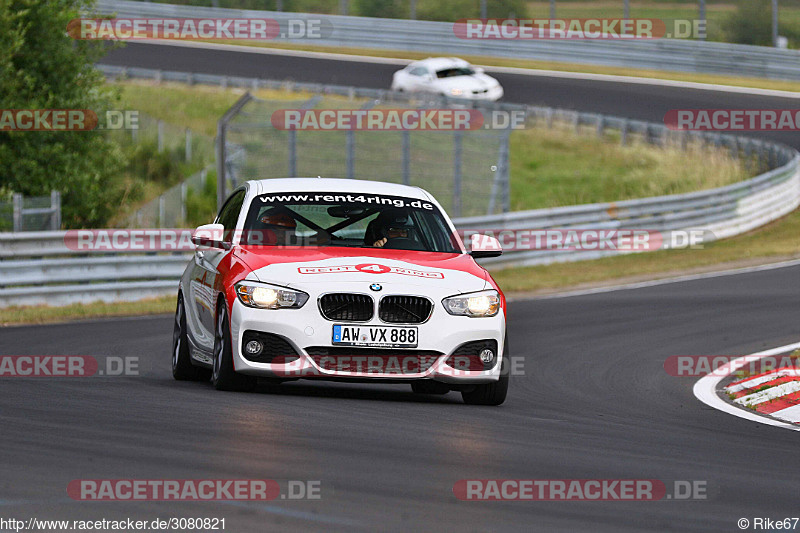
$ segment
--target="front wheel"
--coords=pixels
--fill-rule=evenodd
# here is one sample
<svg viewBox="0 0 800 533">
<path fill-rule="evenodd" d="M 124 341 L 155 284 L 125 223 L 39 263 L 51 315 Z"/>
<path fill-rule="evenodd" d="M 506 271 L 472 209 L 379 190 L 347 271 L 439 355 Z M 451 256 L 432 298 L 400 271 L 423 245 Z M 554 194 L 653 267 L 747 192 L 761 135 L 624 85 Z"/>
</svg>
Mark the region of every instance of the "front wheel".
<svg viewBox="0 0 800 533">
<path fill-rule="evenodd" d="M 492 383 L 479 385 L 468 391 L 462 391 L 462 398 L 465 403 L 471 405 L 481 405 L 494 406 L 501 405 L 505 400 L 507 395 L 509 380 L 509 372 L 510 362 L 508 358 L 508 342 L 506 337 L 504 344 L 503 359 L 501 363 L 501 373 L 498 381 Z"/>
<path fill-rule="evenodd" d="M 229 321 L 224 303 L 219 309 L 216 322 L 213 357 L 212 382 L 216 390 L 235 391 L 250 391 L 255 387 L 257 379 L 253 376 L 244 375 L 234 371 L 233 361 L 232 346 Z"/>
<path fill-rule="evenodd" d="M 172 373 L 175 380 L 184 381 L 201 381 L 209 379 L 210 375 L 209 370 L 194 366 L 191 362 L 188 340 L 185 309 L 182 293 L 179 293 L 177 302 L 173 333 L 172 358 Z"/>
</svg>

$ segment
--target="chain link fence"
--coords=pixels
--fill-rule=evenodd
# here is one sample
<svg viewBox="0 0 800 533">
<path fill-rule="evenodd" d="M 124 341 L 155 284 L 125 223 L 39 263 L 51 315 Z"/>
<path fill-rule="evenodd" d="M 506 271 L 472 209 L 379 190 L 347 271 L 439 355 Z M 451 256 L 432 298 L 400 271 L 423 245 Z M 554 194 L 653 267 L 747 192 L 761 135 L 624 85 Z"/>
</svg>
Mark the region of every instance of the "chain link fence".
<svg viewBox="0 0 800 533">
<path fill-rule="evenodd" d="M 456 217 L 488 214 L 509 209 L 508 182 L 508 148 L 510 129 L 444 130 L 422 130 L 383 131 L 346 129 L 335 130 L 279 129 L 272 125 L 273 113 L 285 110 L 426 110 L 461 109 L 466 106 L 435 96 L 407 97 L 403 95 L 351 88 L 346 96 L 322 92 L 298 101 L 267 101 L 246 94 L 220 121 L 218 127 L 218 145 L 224 152 L 218 156 L 218 174 L 225 178 L 219 181 L 219 203 L 235 187 L 247 180 L 286 177 L 321 177 L 373 180 L 423 187 L 445 203 L 444 207 Z"/>
</svg>

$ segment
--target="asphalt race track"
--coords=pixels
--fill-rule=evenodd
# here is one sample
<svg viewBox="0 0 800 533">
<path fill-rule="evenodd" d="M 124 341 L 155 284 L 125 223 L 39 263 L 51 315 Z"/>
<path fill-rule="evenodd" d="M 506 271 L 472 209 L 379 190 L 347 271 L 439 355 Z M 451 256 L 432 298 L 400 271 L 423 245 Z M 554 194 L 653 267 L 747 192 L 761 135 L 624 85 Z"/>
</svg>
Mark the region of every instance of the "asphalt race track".
<svg viewBox="0 0 800 533">
<path fill-rule="evenodd" d="M 0 384 L 0 517 L 68 519 L 202 517 L 225 518 L 227 531 L 317 530 L 450 531 L 738 531 L 737 519 L 800 517 L 796 492 L 800 478 L 797 433 L 744 420 L 706 407 L 691 394 L 695 378 L 670 377 L 661 366 L 669 355 L 743 355 L 799 340 L 800 265 L 784 268 L 589 295 L 510 302 L 509 333 L 513 356 L 523 358 L 523 375 L 513 375 L 508 401 L 499 408 L 465 406 L 455 392 L 443 397 L 414 395 L 406 385 L 378 386 L 300 381 L 247 393 L 216 393 L 208 383 L 173 382 L 170 371 L 172 316 L 121 319 L 0 329 L 0 355 L 88 355 L 139 358 L 140 376 L 76 378 L 6 378 Z M 584 109 L 657 120 L 671 107 L 785 107 L 787 100 L 621 84 L 500 76 L 510 100 Z M 321 481 L 321 500 L 251 502 L 77 502 L 67 497 L 66 488 L 71 479 L 260 479 Z M 659 479 L 670 488 L 675 480 L 706 482 L 708 499 L 687 501 L 461 502 L 452 493 L 458 479 L 517 479 Z M 105 62 L 172 69 L 383 86 L 394 67 L 264 56 L 236 60 L 221 54 L 173 49 L 161 54 L 144 53 L 145 44 L 114 52 Z"/>
<path fill-rule="evenodd" d="M 800 266 L 586 296 L 510 303 L 509 333 L 513 355 L 524 357 L 524 376 L 514 376 L 507 402 L 499 408 L 467 407 L 454 392 L 444 397 L 416 397 L 408 387 L 295 382 L 250 393 L 220 393 L 205 383 L 173 382 L 170 372 L 171 317 L 119 319 L 63 325 L 0 329 L 0 354 L 134 356 L 140 359 L 140 377 L 46 378 L 7 378 L 0 396 L 2 492 L 9 501 L 0 501 L 0 515 L 66 519 L 186 516 L 224 517 L 229 531 L 263 531 L 277 527 L 346 530 L 431 530 L 444 523 L 449 531 L 505 530 L 552 531 L 735 531 L 738 517 L 798 515 L 796 491 L 800 475 L 797 433 L 744 420 L 706 407 L 692 396 L 693 379 L 668 376 L 661 365 L 669 355 L 746 354 L 797 340 Z M 76 502 L 66 497 L 65 488 L 72 479 L 260 479 L 321 481 L 321 500 L 250 503 Z M 456 480 L 471 479 L 645 479 L 706 481 L 708 499 L 695 501 L 461 502 L 451 492 Z"/>
<path fill-rule="evenodd" d="M 517 74 L 495 73 L 488 67 L 488 72 L 500 82 L 505 92 L 504 101 L 594 112 L 656 122 L 662 122 L 666 111 L 673 109 L 769 109 L 798 108 L 798 100 L 780 97 L 753 95 L 632 83 L 554 78 Z M 393 72 L 403 67 L 398 65 L 255 53 L 237 52 L 155 44 L 129 43 L 123 48 L 113 50 L 102 60 L 104 64 L 201 73 L 318 83 L 325 83 L 375 88 L 389 88 Z M 800 132 L 773 132 L 761 135 L 800 148 Z"/>
</svg>

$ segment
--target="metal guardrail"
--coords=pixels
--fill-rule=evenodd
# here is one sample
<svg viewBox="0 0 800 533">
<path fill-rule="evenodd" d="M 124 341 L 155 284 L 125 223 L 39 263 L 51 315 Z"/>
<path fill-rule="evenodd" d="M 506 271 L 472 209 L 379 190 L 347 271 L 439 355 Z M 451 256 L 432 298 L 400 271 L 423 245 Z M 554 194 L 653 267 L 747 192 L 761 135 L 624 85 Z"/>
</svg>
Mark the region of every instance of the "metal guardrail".
<svg viewBox="0 0 800 533">
<path fill-rule="evenodd" d="M 800 205 L 800 154 L 780 146 L 781 155 L 790 158 L 782 166 L 743 182 L 715 189 L 685 194 L 625 201 L 535 210 L 480 217 L 463 218 L 454 220 L 459 231 L 485 228 L 500 229 L 624 229 L 673 230 L 701 228 L 711 233 L 712 240 L 737 235 L 758 227 L 789 213 Z M 190 256 L 183 254 L 164 255 L 123 253 L 109 254 L 77 254 L 65 244 L 65 232 L 33 232 L 22 234 L 0 233 L 0 258 L 14 258 L 0 261 L 0 307 L 15 305 L 64 305 L 76 302 L 136 300 L 175 292 L 178 278 Z M 488 267 L 508 267 L 590 259 L 620 253 L 614 250 L 580 251 L 546 250 L 513 251 L 500 257 L 481 261 Z"/>
<path fill-rule="evenodd" d="M 737 44 L 671 39 L 613 41 L 609 40 L 467 40 L 456 38 L 452 23 L 395 19 L 380 19 L 360 17 L 230 9 L 115 0 L 98 0 L 96 11 L 102 14 L 115 14 L 121 18 L 154 17 L 177 18 L 268 18 L 277 20 L 284 29 L 289 20 L 324 20 L 330 22 L 320 38 L 295 40 L 301 44 L 355 48 L 371 48 L 453 55 L 505 57 L 569 63 L 674 71 L 794 80 L 800 80 L 800 51 Z M 275 42 L 286 42 L 289 38 L 277 37 Z"/>
</svg>

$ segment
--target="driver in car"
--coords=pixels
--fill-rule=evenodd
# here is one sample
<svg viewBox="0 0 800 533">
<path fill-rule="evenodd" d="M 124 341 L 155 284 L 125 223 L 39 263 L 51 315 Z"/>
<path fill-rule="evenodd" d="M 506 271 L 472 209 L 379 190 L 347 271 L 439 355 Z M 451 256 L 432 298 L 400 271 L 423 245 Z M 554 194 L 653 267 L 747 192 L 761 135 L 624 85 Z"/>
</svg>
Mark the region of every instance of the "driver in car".
<svg viewBox="0 0 800 533">
<path fill-rule="evenodd" d="M 365 236 L 365 242 L 374 247 L 383 247 L 388 243 L 393 241 L 397 244 L 403 243 L 404 245 L 398 247 L 405 249 L 417 249 L 418 245 L 414 236 L 413 222 L 405 211 L 398 209 L 389 209 L 381 212 L 368 226 Z"/>
<path fill-rule="evenodd" d="M 279 208 L 273 208 L 266 211 L 259 216 L 258 224 L 256 228 L 248 232 L 248 244 L 257 245 L 274 245 L 283 246 L 296 244 L 296 230 L 297 222 L 288 214 Z"/>
</svg>

